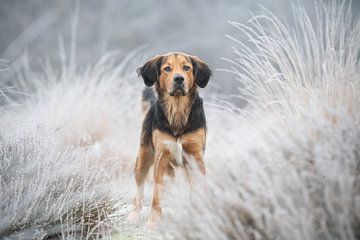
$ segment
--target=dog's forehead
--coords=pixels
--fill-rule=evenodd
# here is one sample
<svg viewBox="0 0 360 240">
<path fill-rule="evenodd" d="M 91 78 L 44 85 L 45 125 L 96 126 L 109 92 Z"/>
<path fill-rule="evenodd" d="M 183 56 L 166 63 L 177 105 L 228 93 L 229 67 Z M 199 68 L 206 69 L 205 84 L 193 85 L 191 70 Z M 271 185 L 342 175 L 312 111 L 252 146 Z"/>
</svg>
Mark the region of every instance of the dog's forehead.
<svg viewBox="0 0 360 240">
<path fill-rule="evenodd" d="M 166 64 L 183 63 L 187 63 L 191 62 L 189 55 L 181 52 L 173 52 L 165 54 L 163 56 L 162 64 Z"/>
</svg>

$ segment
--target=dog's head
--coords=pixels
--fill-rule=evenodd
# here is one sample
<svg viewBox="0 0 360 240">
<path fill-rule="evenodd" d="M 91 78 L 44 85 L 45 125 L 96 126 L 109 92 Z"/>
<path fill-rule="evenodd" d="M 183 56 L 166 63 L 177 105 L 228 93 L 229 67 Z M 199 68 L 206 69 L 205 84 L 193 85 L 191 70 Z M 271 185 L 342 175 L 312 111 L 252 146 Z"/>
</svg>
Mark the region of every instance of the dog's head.
<svg viewBox="0 0 360 240">
<path fill-rule="evenodd" d="M 206 63 L 196 56 L 192 56 L 182 53 L 177 52 L 175 53 L 170 53 L 163 55 L 158 55 L 147 62 L 137 70 L 138 74 L 141 75 L 146 86 L 150 87 L 156 83 L 161 91 L 171 96 L 184 96 L 188 94 L 190 90 L 194 89 L 197 86 L 204 88 L 207 84 L 212 74 L 211 70 Z"/>
</svg>

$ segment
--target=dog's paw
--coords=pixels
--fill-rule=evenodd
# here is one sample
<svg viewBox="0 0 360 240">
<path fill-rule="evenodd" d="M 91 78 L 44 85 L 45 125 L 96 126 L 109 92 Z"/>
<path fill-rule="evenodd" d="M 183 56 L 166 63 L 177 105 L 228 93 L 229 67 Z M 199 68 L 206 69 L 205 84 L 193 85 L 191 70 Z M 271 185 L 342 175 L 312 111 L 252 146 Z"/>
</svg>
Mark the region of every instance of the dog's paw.
<svg viewBox="0 0 360 240">
<path fill-rule="evenodd" d="M 150 218 L 147 220 L 146 227 L 150 230 L 156 230 L 158 225 L 158 222 L 157 221 Z"/>
<path fill-rule="evenodd" d="M 127 220 L 131 223 L 136 223 L 139 219 L 140 215 L 140 211 L 138 210 L 134 210 L 128 215 Z"/>
<path fill-rule="evenodd" d="M 161 213 L 159 212 L 152 212 L 150 216 L 147 221 L 146 226 L 147 228 L 151 230 L 155 230 L 157 227 L 161 217 Z"/>
</svg>

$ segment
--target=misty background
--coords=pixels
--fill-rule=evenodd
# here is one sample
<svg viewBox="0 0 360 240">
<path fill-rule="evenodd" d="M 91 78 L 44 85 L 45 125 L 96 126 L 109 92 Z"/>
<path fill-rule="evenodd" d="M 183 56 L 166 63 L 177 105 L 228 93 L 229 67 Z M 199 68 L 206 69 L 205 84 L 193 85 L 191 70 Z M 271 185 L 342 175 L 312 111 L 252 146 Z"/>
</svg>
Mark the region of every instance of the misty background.
<svg viewBox="0 0 360 240">
<path fill-rule="evenodd" d="M 76 39 L 76 61 L 80 66 L 95 63 L 107 52 L 114 51 L 120 51 L 120 56 L 124 57 L 131 52 L 142 47 L 139 51 L 143 54 L 145 59 L 157 54 L 173 51 L 181 51 L 200 56 L 215 70 L 214 81 L 210 81 L 209 91 L 218 93 L 228 99 L 241 87 L 233 75 L 216 69 L 227 69 L 229 64 L 220 58 L 234 58 L 233 49 L 234 41 L 225 36 L 229 35 L 241 41 L 246 37 L 227 21 L 245 22 L 253 15 L 262 14 L 260 4 L 281 18 L 291 19 L 291 9 L 293 1 L 281 0 L 274 1 L 270 0 L 229 0 L 225 1 L 209 0 L 194 1 L 190 0 L 178 1 L 138 1 L 122 0 L 96 1 L 98 0 L 80 1 L 65 0 L 59 1 L 43 1 L 39 0 L 23 1 L 7 1 L 1 0 L 0 5 L 0 58 L 7 60 L 6 64 L 15 67 L 17 61 L 26 52 L 30 59 L 29 64 L 36 67 L 40 61 L 45 59 L 56 63 L 64 53 L 68 55 L 71 51 L 71 41 L 72 35 Z M 2 73 L 2 85 L 12 85 L 11 72 Z M 353 1 L 353 10 L 356 15 L 360 8 L 360 1 Z M 305 6 L 309 6 L 313 1 L 304 0 Z M 65 52 L 61 52 L 62 44 Z M 309 8 L 310 14 L 313 9 Z"/>
</svg>

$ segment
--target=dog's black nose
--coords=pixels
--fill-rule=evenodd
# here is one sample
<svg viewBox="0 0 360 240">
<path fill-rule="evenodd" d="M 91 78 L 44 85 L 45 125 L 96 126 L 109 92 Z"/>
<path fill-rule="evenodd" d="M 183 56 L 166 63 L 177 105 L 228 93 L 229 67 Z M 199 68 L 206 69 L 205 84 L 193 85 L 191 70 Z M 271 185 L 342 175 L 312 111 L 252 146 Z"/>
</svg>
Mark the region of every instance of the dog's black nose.
<svg viewBox="0 0 360 240">
<path fill-rule="evenodd" d="M 174 82 L 177 84 L 182 84 L 184 80 L 184 77 L 178 74 L 175 74 L 174 78 Z"/>
</svg>

